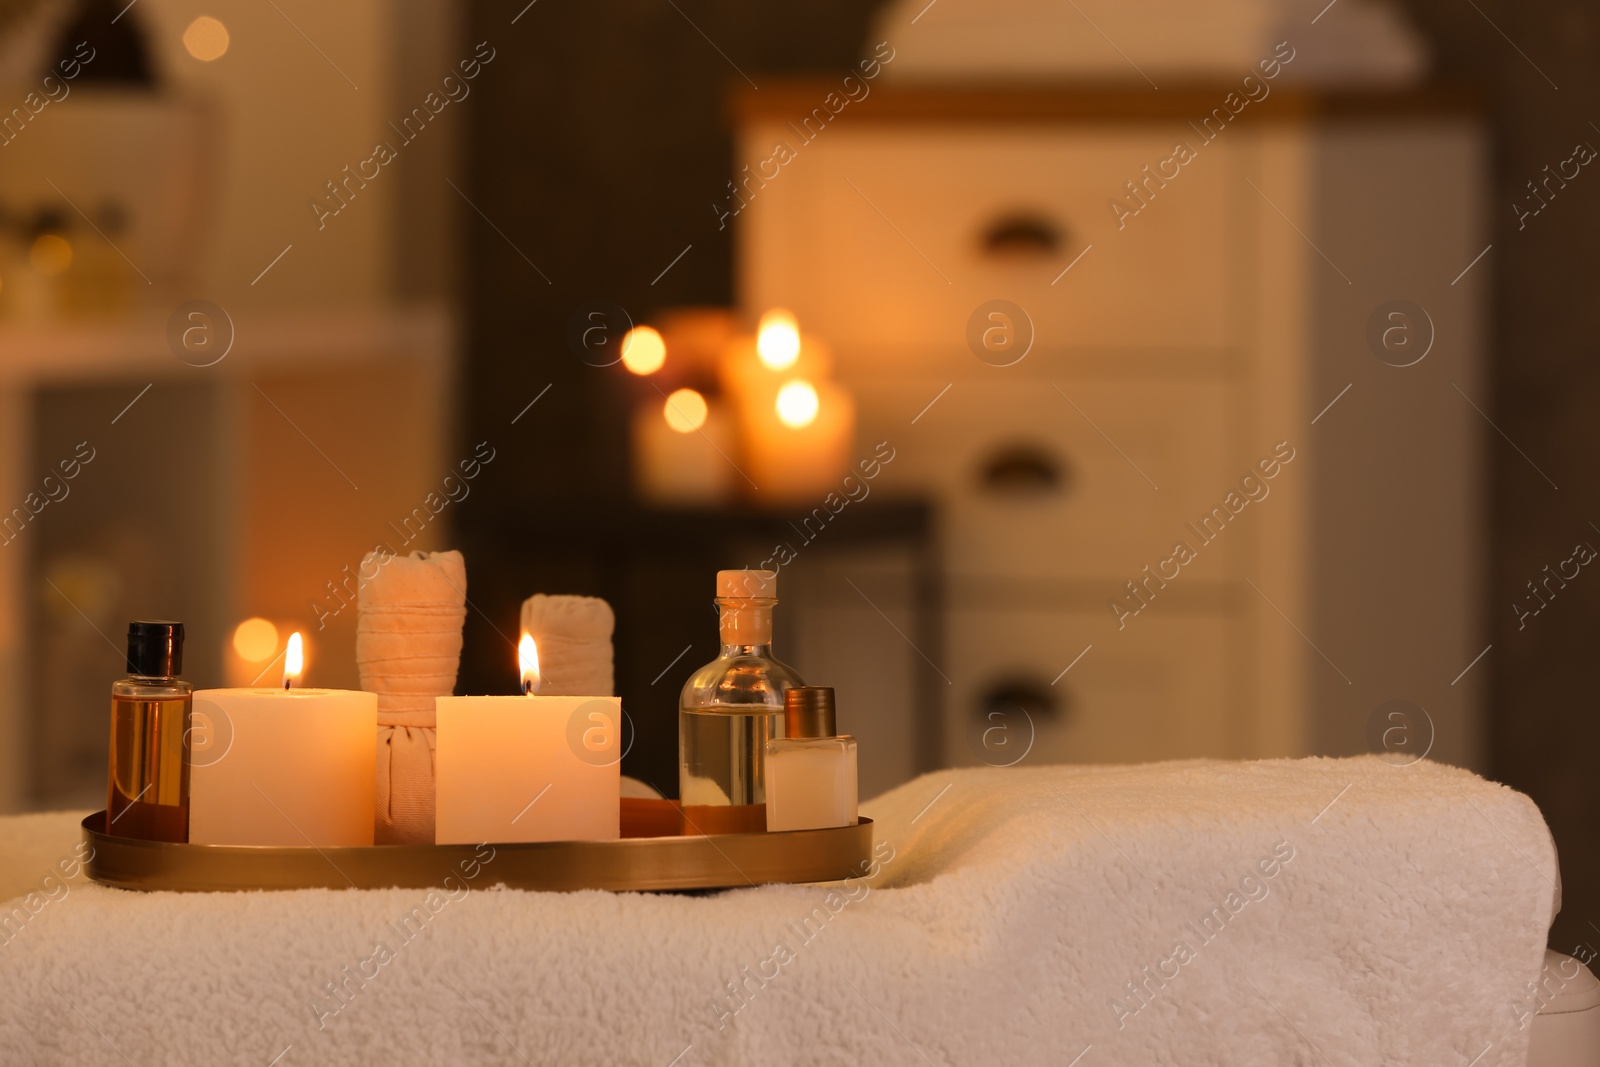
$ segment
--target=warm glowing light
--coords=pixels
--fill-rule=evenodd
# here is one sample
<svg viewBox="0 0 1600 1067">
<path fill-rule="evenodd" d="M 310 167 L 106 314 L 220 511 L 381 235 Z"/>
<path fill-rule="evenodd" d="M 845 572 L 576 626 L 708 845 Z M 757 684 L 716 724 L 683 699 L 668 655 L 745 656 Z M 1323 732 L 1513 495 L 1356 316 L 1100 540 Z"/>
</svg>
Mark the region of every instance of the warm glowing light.
<svg viewBox="0 0 1600 1067">
<path fill-rule="evenodd" d="M 73 252 L 70 244 L 64 237 L 53 233 L 46 233 L 38 236 L 32 243 L 29 254 L 31 267 L 40 274 L 50 276 L 62 274 L 70 267 L 73 261 Z"/>
<path fill-rule="evenodd" d="M 303 638 L 298 631 L 290 635 L 285 652 L 283 678 L 283 689 L 289 689 L 294 681 L 298 681 L 303 671 L 304 665 Z"/>
<path fill-rule="evenodd" d="M 796 380 L 786 384 L 779 390 L 776 401 L 776 409 L 779 419 L 786 425 L 792 428 L 800 428 L 808 425 L 815 420 L 819 409 L 819 398 L 816 390 L 808 381 Z"/>
<path fill-rule="evenodd" d="M 541 677 L 536 643 L 531 634 L 524 632 L 518 644 L 518 656 L 522 687 L 524 694 L 531 695 L 537 692 L 541 684 Z"/>
<path fill-rule="evenodd" d="M 232 642 L 235 652 L 247 662 L 256 663 L 272 659 L 277 649 L 279 636 L 277 628 L 271 621 L 257 616 L 241 622 L 234 631 Z"/>
<path fill-rule="evenodd" d="M 627 370 L 638 375 L 652 375 L 663 366 L 666 358 L 666 347 L 662 335 L 655 329 L 649 326 L 637 326 L 627 332 L 623 339 L 621 347 L 621 359 Z"/>
<path fill-rule="evenodd" d="M 801 342 L 797 320 L 791 312 L 783 309 L 772 309 L 763 315 L 758 329 L 757 350 L 762 363 L 772 370 L 783 370 L 793 365 L 799 356 Z"/>
<path fill-rule="evenodd" d="M 667 397 L 663 411 L 666 422 L 672 429 L 681 433 L 690 433 L 698 430 L 705 424 L 708 414 L 708 405 L 704 397 L 692 388 L 680 388 Z"/>
<path fill-rule="evenodd" d="M 200 16 L 191 22 L 184 32 L 182 39 L 185 48 L 193 58 L 206 62 L 214 61 L 227 53 L 230 41 L 230 36 L 226 27 L 221 21 L 209 16 Z"/>
</svg>

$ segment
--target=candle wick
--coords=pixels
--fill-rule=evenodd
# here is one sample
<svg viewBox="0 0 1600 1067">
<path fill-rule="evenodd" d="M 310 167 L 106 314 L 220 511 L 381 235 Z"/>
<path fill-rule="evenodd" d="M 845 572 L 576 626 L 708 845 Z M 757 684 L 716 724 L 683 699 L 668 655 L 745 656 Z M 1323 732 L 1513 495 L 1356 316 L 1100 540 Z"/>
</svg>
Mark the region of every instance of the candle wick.
<svg viewBox="0 0 1600 1067">
<path fill-rule="evenodd" d="M 283 681 L 283 689 L 288 691 L 291 687 L 291 678 L 285 677 Z"/>
</svg>

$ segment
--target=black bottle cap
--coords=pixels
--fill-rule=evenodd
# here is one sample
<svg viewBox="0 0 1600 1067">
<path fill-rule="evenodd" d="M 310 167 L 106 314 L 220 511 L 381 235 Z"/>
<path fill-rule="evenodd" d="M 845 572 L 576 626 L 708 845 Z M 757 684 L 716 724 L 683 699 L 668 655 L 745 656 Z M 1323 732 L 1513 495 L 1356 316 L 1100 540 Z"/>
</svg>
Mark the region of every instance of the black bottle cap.
<svg viewBox="0 0 1600 1067">
<path fill-rule="evenodd" d="M 131 674 L 146 677 L 174 677 L 181 674 L 184 625 L 180 622 L 156 620 L 138 620 L 129 623 L 127 639 L 127 667 Z"/>
</svg>

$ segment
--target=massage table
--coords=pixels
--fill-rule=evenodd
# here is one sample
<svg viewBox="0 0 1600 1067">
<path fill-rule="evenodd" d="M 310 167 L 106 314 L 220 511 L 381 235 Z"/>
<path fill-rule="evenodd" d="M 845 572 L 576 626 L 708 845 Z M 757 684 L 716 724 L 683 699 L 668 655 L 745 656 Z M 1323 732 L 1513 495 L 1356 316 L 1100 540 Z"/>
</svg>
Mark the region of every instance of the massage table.
<svg viewBox="0 0 1600 1067">
<path fill-rule="evenodd" d="M 119 891 L 83 879 L 80 811 L 0 819 L 0 1012 L 0 1062 L 50 1064 L 571 1063 L 668 1065 L 869 1062 L 917 1064 L 1347 1064 L 1569 1067 L 1600 1065 L 1600 985 L 1580 961 L 1545 950 L 1560 891 L 1555 849 L 1539 811 L 1526 796 L 1454 767 L 1366 758 L 950 770 L 925 775 L 863 806 L 875 822 L 873 860 L 845 882 L 690 893 L 533 893 L 494 887 L 492 861 L 471 884 L 415 889 L 178 894 Z"/>
</svg>

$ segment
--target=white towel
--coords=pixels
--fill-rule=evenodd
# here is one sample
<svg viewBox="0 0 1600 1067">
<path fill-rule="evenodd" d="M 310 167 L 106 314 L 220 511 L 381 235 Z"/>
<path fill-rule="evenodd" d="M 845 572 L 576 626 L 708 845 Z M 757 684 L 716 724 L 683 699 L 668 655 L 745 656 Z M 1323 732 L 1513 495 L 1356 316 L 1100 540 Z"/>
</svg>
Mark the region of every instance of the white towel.
<svg viewBox="0 0 1600 1067">
<path fill-rule="evenodd" d="M 465 615 L 466 577 L 462 553 L 450 551 L 399 556 L 371 554 L 362 563 L 363 576 L 372 568 L 377 573 L 359 589 L 356 657 L 364 690 L 378 694 L 377 762 L 375 784 L 375 844 L 433 844 L 434 810 L 435 697 L 452 693 L 458 671 Z"/>
<path fill-rule="evenodd" d="M 868 1063 L 1110 1065 L 1345 1065 L 1521 1067 L 1528 1044 L 1519 1009 L 1540 972 L 1557 879 L 1553 844 L 1529 798 L 1462 771 L 1426 763 L 1403 769 L 1366 759 L 948 771 L 922 777 L 866 806 L 877 822 L 874 875 L 842 886 L 775 886 L 701 895 L 478 891 L 494 882 L 494 861 L 446 889 L 191 895 L 128 893 L 85 884 L 40 909 L 0 951 L 0 1062 L 218 1064 L 279 1062 L 707 1065 Z M 66 822 L 57 851 L 71 853 Z"/>
<path fill-rule="evenodd" d="M 536 644 L 542 677 L 539 693 L 545 695 L 614 696 L 613 655 L 612 639 L 615 620 L 610 605 L 603 599 L 582 596 L 537 594 L 524 601 L 521 614 L 522 630 L 532 635 Z"/>
</svg>

